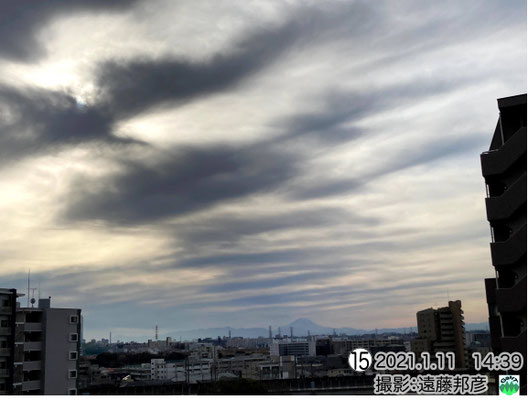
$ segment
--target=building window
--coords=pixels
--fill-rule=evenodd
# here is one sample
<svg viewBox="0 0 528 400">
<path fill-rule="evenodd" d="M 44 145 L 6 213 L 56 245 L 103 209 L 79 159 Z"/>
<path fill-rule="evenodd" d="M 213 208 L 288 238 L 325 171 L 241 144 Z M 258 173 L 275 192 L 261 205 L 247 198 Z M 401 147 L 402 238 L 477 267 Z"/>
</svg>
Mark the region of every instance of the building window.
<svg viewBox="0 0 528 400">
<path fill-rule="evenodd" d="M 69 370 L 68 377 L 72 379 L 77 378 L 77 370 L 73 369 L 75 370 Z"/>
<path fill-rule="evenodd" d="M 73 351 L 69 352 L 69 360 L 77 360 L 78 356 L 77 351 Z"/>
<path fill-rule="evenodd" d="M 78 324 L 79 317 L 76 315 L 70 315 L 70 324 Z"/>
<path fill-rule="evenodd" d="M 69 336 L 69 341 L 72 342 L 77 342 L 78 340 L 78 334 L 76 333 L 70 333 Z"/>
<path fill-rule="evenodd" d="M 77 393 L 77 389 L 75 388 L 71 388 L 73 389 L 69 389 L 68 392 L 69 395 L 76 395 Z"/>
</svg>

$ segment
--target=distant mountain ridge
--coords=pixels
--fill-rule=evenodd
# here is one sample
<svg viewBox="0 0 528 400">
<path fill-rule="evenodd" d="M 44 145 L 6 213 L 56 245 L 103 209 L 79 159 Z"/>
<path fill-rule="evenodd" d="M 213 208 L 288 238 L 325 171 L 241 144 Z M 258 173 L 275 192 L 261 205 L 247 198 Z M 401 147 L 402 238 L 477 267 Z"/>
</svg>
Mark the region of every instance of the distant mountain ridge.
<svg viewBox="0 0 528 400">
<path fill-rule="evenodd" d="M 377 332 L 380 333 L 405 333 L 410 331 L 417 332 L 417 327 L 384 328 L 367 330 L 345 327 L 337 328 L 321 326 L 306 318 L 300 318 L 288 324 L 280 326 L 281 335 L 290 335 L 290 327 L 293 328 L 293 336 L 306 336 L 309 330 L 311 335 L 326 335 L 333 334 L 334 330 L 337 334 L 358 335 L 373 333 Z M 230 330 L 232 337 L 256 338 L 260 337 L 269 338 L 269 330 L 266 328 L 253 327 L 255 328 L 235 328 L 227 326 L 222 327 L 175 331 L 168 332 L 165 336 L 171 337 L 175 340 L 179 340 L 180 336 L 184 340 L 189 340 L 201 338 L 212 338 L 228 336 Z M 479 323 L 466 323 L 466 331 L 479 330 L 489 330 L 489 326 L 487 322 Z M 272 327 L 272 333 L 274 337 L 278 332 L 278 327 Z"/>
</svg>

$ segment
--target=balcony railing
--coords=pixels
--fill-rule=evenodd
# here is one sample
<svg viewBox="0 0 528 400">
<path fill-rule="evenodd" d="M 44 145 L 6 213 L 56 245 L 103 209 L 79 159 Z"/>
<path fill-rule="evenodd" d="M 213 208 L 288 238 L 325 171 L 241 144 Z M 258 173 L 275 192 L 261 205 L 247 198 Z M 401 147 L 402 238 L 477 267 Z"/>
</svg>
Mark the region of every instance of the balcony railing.
<svg viewBox="0 0 528 400">
<path fill-rule="evenodd" d="M 515 213 L 526 201 L 526 181 L 527 177 L 526 172 L 509 186 L 503 194 L 499 196 L 491 197 L 486 198 L 486 203 L 487 217 L 488 221 L 492 221 L 506 219 Z"/>
<path fill-rule="evenodd" d="M 526 304 L 522 305 L 521 299 L 526 299 L 527 291 L 527 280 L 526 276 L 518 282 L 511 288 L 500 288 L 496 289 L 496 302 L 499 312 L 512 312 L 521 311 L 523 307 L 526 307 Z"/>
<path fill-rule="evenodd" d="M 41 361 L 25 361 L 23 364 L 23 371 L 41 370 Z"/>
<path fill-rule="evenodd" d="M 11 335 L 12 331 L 11 332 L 11 328 L 3 327 L 4 328 L 0 328 L 0 336 L 6 336 Z"/>
<path fill-rule="evenodd" d="M 41 389 L 40 388 L 40 380 L 35 380 L 31 381 L 26 381 L 22 382 L 22 391 L 37 390 Z"/>
<path fill-rule="evenodd" d="M 11 349 L 9 348 L 0 348 L 0 356 L 10 356 L 11 354 Z"/>
<path fill-rule="evenodd" d="M 493 265 L 496 266 L 507 265 L 512 264 L 518 260 L 522 255 L 526 253 L 526 244 L 527 236 L 526 237 L 527 230 L 525 225 L 517 231 L 505 241 L 501 242 L 495 242 L 490 244 L 492 261 Z"/>
<path fill-rule="evenodd" d="M 526 126 L 518 130 L 503 146 L 498 149 L 482 153 L 481 158 L 482 172 L 484 177 L 501 174 L 505 171 L 518 159 L 526 152 Z"/>
<path fill-rule="evenodd" d="M 41 342 L 25 342 L 24 345 L 24 351 L 39 351 L 42 349 L 42 345 Z"/>
<path fill-rule="evenodd" d="M 33 323 L 26 322 L 24 325 L 24 330 L 27 331 L 42 331 L 42 324 L 33 322 Z"/>
</svg>

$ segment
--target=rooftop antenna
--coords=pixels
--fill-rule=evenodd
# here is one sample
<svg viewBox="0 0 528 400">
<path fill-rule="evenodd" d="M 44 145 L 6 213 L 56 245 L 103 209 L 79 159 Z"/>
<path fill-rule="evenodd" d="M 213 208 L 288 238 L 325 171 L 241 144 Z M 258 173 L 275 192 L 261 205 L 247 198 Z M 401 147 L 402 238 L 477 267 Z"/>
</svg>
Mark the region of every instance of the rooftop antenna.
<svg viewBox="0 0 528 400">
<path fill-rule="evenodd" d="M 278 334 L 280 338 L 281 336 L 281 329 L 279 325 L 278 330 Z"/>
<path fill-rule="evenodd" d="M 109 344 L 112 344 L 112 333 L 110 330 L 109 335 Z"/>
<path fill-rule="evenodd" d="M 272 339 L 272 328 L 270 324 L 269 327 L 269 339 Z"/>
<path fill-rule="evenodd" d="M 29 297 L 30 287 L 30 268 L 28 268 L 28 273 L 27 290 L 27 306 L 29 309 L 29 299 L 30 295 Z"/>
<path fill-rule="evenodd" d="M 448 304 L 450 300 L 449 289 L 449 288 L 447 288 L 447 294 Z"/>
<path fill-rule="evenodd" d="M 156 323 L 155 328 L 155 339 L 157 342 L 158 338 L 158 326 Z"/>
<path fill-rule="evenodd" d="M 293 339 L 293 327 L 290 326 L 290 339 Z"/>
<path fill-rule="evenodd" d="M 36 288 L 30 288 L 32 293 L 30 301 L 31 305 L 31 308 L 34 308 L 34 305 L 36 301 L 35 298 L 35 292 Z"/>
<path fill-rule="evenodd" d="M 309 339 L 311 337 L 311 333 L 309 329 L 307 332 L 308 334 Z"/>
</svg>

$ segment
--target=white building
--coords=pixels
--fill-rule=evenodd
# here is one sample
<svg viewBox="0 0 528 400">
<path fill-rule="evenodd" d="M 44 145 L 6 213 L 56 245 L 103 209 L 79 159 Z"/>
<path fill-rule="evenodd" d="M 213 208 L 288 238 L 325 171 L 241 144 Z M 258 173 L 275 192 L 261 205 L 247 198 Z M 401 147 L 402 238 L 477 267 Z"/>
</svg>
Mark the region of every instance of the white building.
<svg viewBox="0 0 528 400">
<path fill-rule="evenodd" d="M 194 383 L 202 381 L 212 381 L 212 367 L 213 363 L 211 360 L 183 361 L 169 362 L 162 359 L 151 359 L 151 380 L 163 380 L 177 382 L 183 382 Z"/>
</svg>

